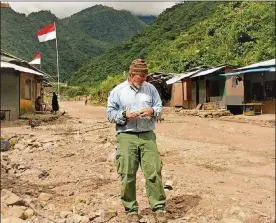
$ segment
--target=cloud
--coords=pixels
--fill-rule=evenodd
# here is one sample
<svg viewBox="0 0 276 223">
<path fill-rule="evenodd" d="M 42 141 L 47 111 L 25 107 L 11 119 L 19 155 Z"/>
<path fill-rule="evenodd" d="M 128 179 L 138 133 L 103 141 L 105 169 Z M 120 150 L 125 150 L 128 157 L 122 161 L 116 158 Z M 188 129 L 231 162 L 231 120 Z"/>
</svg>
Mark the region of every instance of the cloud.
<svg viewBox="0 0 276 223">
<path fill-rule="evenodd" d="M 12 9 L 18 12 L 26 14 L 43 10 L 49 10 L 58 17 L 61 18 L 67 17 L 93 5 L 100 4 L 111 7 L 118 10 L 128 10 L 134 14 L 141 15 L 158 15 L 167 8 L 172 7 L 176 2 L 155 2 L 157 1 L 145 2 L 147 1 L 141 2 L 132 1 L 124 2 L 117 2 L 113 1 L 105 2 L 26 2 L 18 1 L 16 2 L 9 2 Z"/>
</svg>

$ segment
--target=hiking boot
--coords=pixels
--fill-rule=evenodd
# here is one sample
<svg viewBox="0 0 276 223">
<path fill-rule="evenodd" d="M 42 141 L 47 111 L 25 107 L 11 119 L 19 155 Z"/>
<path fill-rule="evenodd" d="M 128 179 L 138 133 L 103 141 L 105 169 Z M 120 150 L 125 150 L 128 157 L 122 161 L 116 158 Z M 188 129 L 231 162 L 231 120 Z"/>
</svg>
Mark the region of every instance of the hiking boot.
<svg viewBox="0 0 276 223">
<path fill-rule="evenodd" d="M 128 223 L 140 223 L 138 214 L 129 214 L 128 213 L 127 218 Z"/>
<path fill-rule="evenodd" d="M 163 211 L 159 211 L 154 213 L 156 223 L 167 223 L 167 218 L 165 216 L 165 212 Z"/>
</svg>

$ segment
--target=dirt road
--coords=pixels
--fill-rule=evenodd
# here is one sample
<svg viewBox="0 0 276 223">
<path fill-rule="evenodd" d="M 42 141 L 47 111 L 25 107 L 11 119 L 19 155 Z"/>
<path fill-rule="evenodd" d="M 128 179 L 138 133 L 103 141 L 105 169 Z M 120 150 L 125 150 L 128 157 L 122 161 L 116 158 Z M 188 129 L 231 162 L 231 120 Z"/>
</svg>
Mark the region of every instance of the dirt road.
<svg viewBox="0 0 276 223">
<path fill-rule="evenodd" d="M 170 184 L 172 188 L 166 190 L 167 198 L 167 215 L 171 222 L 196 222 L 200 223 L 231 222 L 253 222 L 258 223 L 275 221 L 275 128 L 263 127 L 256 125 L 193 117 L 180 117 L 173 114 L 165 114 L 163 123 L 158 123 L 156 131 L 158 139 L 158 145 L 163 161 L 163 178 L 164 184 Z M 119 197 L 120 189 L 120 183 L 113 163 L 115 139 L 114 126 L 106 121 L 104 108 L 88 106 L 84 106 L 84 102 L 64 102 L 60 105 L 69 115 L 56 122 L 45 125 L 41 125 L 32 129 L 28 126 L 2 128 L 2 135 L 10 136 L 16 134 L 22 138 L 16 141 L 15 149 L 4 153 L 10 159 L 6 177 L 4 181 L 2 176 L 1 187 L 9 190 L 33 203 L 38 211 L 58 222 L 86 222 L 84 216 L 92 222 L 124 222 L 125 218 Z M 141 222 L 151 222 L 152 218 L 144 187 L 144 179 L 139 169 L 137 183 L 137 199 L 140 206 Z M 51 222 L 37 215 L 27 220 L 30 222 Z M 49 199 L 44 200 L 39 197 L 43 192 L 50 195 Z M 0 209 L 5 218 L 5 210 Z M 68 213 L 65 217 L 64 210 Z"/>
</svg>

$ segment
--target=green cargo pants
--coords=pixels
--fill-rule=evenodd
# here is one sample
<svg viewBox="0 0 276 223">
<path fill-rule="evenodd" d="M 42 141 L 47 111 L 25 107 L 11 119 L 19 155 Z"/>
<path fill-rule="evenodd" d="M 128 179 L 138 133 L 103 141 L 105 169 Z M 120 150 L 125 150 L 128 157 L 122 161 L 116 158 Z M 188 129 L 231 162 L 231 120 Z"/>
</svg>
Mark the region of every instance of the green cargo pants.
<svg viewBox="0 0 276 223">
<path fill-rule="evenodd" d="M 117 135 L 117 148 L 116 161 L 115 159 L 118 174 L 121 176 L 121 199 L 127 213 L 130 214 L 134 213 L 138 213 L 138 204 L 136 198 L 136 174 L 140 163 L 146 182 L 146 190 L 150 205 L 153 211 L 163 210 L 165 206 L 166 199 L 163 187 L 161 176 L 162 163 L 159 152 L 157 149 L 156 140 L 156 136 L 154 132 L 150 131 L 151 132 L 137 133 L 121 133 Z"/>
</svg>

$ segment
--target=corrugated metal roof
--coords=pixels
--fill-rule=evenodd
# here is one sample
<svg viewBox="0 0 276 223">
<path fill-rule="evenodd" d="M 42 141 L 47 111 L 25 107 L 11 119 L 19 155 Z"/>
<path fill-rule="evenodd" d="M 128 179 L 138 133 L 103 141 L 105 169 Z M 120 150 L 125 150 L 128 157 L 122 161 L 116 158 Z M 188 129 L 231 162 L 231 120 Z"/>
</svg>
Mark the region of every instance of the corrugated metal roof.
<svg viewBox="0 0 276 223">
<path fill-rule="evenodd" d="M 13 64 L 3 61 L 1 61 L 1 68 L 9 68 L 19 71 L 27 73 L 30 73 L 41 76 L 44 76 L 44 74 L 28 68 Z"/>
<path fill-rule="evenodd" d="M 260 62 L 258 63 L 253 64 L 243 67 L 235 69 L 236 70 L 241 70 L 254 68 L 263 67 L 275 66 L 275 58 L 270 60 Z"/>
<path fill-rule="evenodd" d="M 200 72 L 195 75 L 194 74 L 191 78 L 202 76 L 204 76 L 215 72 L 223 68 L 225 68 L 225 66 L 220 66 L 222 67 L 211 68 L 213 69 L 204 70 Z"/>
<path fill-rule="evenodd" d="M 12 61 L 18 61 L 18 60 L 13 58 L 2 55 L 1 56 L 1 61 L 9 62 Z"/>
<path fill-rule="evenodd" d="M 5 51 L 6 50 L 1 49 L 1 64 L 2 62 L 2 61 L 9 62 L 19 62 L 25 64 L 29 67 L 31 67 L 26 69 L 31 69 L 32 71 L 32 69 L 38 72 L 38 73 L 42 73 L 44 76 L 44 78 L 52 79 L 53 81 L 53 77 L 43 71 L 42 71 L 36 67 L 30 64 L 26 61 L 20 58 L 16 57 L 15 56 L 10 54 Z M 17 65 L 16 63 L 15 65 Z M 20 66 L 19 64 L 18 66 Z"/>
<path fill-rule="evenodd" d="M 179 81 L 183 79 L 191 76 L 198 72 L 199 72 L 199 70 L 195 70 L 197 71 L 194 71 L 186 73 L 181 74 L 176 76 L 172 78 L 167 81 L 166 82 L 167 86 L 168 85 L 178 82 L 176 81 Z"/>
<path fill-rule="evenodd" d="M 268 68 L 262 68 L 250 69 L 236 72 L 223 74 L 219 74 L 222 76 L 229 76 L 242 75 L 248 73 L 263 72 L 275 72 L 275 67 L 270 67 Z"/>
</svg>

